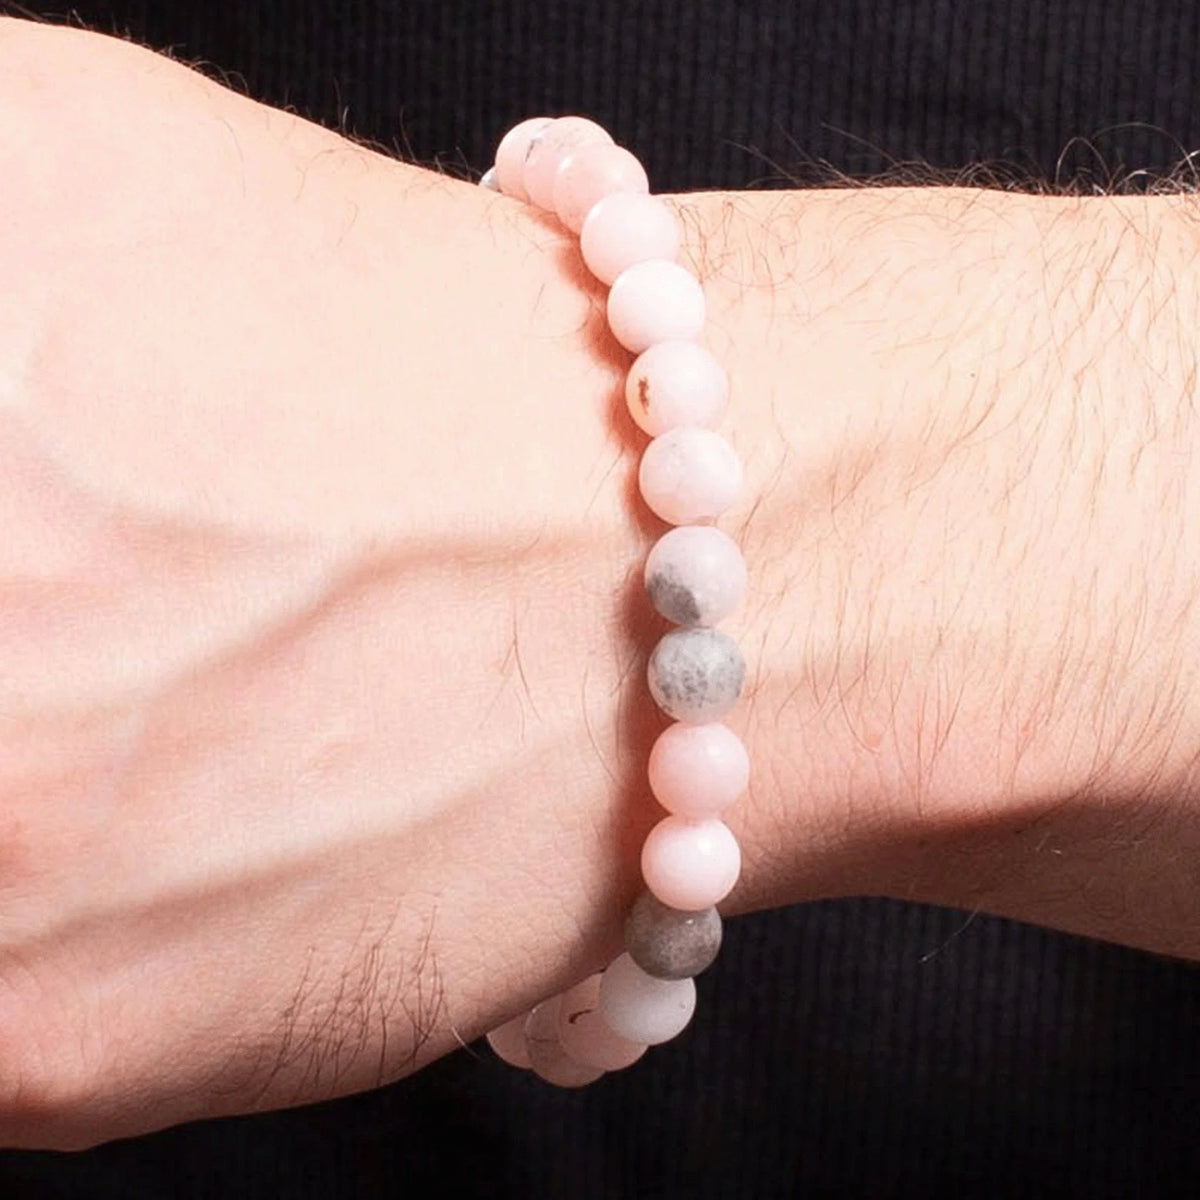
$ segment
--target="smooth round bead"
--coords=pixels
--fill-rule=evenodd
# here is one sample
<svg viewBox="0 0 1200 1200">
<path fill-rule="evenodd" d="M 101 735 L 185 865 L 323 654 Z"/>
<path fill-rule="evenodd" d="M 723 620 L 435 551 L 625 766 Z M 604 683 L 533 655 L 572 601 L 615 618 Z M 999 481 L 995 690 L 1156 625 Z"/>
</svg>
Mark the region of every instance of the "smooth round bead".
<svg viewBox="0 0 1200 1200">
<path fill-rule="evenodd" d="M 677 723 L 662 731 L 651 750 L 648 769 L 650 787 L 656 799 L 670 813 L 697 820 L 718 815 L 733 804 L 747 789 L 750 772 L 749 756 L 741 740 L 726 726 L 720 723 L 692 724 Z"/>
<path fill-rule="evenodd" d="M 612 136 L 595 122 L 581 116 L 568 116 L 555 119 L 535 135 L 531 143 L 525 160 L 522 179 L 529 202 L 546 211 L 554 212 L 554 191 L 556 175 L 563 161 L 576 150 L 586 145 L 597 143 L 612 144 Z"/>
<path fill-rule="evenodd" d="M 694 1012 L 696 1000 L 695 984 L 691 978 L 671 982 L 653 978 L 636 965 L 628 954 L 623 954 L 613 962 L 603 974 L 600 989 L 600 1009 L 605 1021 L 613 1031 L 630 1041 L 652 1045 L 660 1044 L 674 1038 L 686 1027 Z"/>
<path fill-rule="evenodd" d="M 559 1011 L 558 1040 L 568 1056 L 581 1064 L 608 1071 L 624 1069 L 640 1059 L 647 1050 L 646 1044 L 629 1041 L 610 1029 L 599 1012 L 599 994 L 602 975 L 596 973 L 562 994 Z"/>
<path fill-rule="evenodd" d="M 745 663 L 737 643 L 721 631 L 705 627 L 672 631 L 660 639 L 650 657 L 647 673 L 649 687 L 656 704 L 675 720 L 696 724 L 717 721 L 736 703 L 745 679 Z"/>
<path fill-rule="evenodd" d="M 680 626 L 715 625 L 735 610 L 744 596 L 748 581 L 745 562 L 737 543 L 721 530 L 713 526 L 680 526 L 665 533 L 651 549 L 645 565 L 644 584 L 651 603 L 662 616 Z"/>
<path fill-rule="evenodd" d="M 648 974 L 656 978 L 673 980 L 692 977 L 701 973 L 716 960 L 722 940 L 722 922 L 716 908 L 711 906 L 699 911 L 682 911 L 665 905 L 649 891 L 644 891 L 635 903 L 625 923 L 624 936 L 626 950 L 637 965 Z"/>
<path fill-rule="evenodd" d="M 664 432 L 647 445 L 639 466 L 639 488 L 644 500 L 654 513 L 671 524 L 682 525 L 716 518 L 726 510 L 736 497 L 742 483 L 742 468 L 736 452 L 724 438 L 710 430 L 689 425 Z"/>
<path fill-rule="evenodd" d="M 491 191 L 499 191 L 496 168 L 493 166 L 488 169 L 479 180 L 479 186 Z"/>
<path fill-rule="evenodd" d="M 741 859 L 740 848 L 734 834 L 719 820 L 712 818 L 696 821 L 672 815 L 665 818 L 651 830 L 642 848 L 641 861 L 643 877 L 649 890 L 666 906 L 684 911 L 698 911 L 718 903 L 730 893 L 740 875 Z"/>
<path fill-rule="evenodd" d="M 726 372 L 708 351 L 692 341 L 665 341 L 653 345 L 639 356 L 630 369 L 626 383 L 626 400 L 631 415 L 640 428 L 653 437 L 681 425 L 714 426 L 723 418 L 729 399 L 729 380 Z"/>
<path fill-rule="evenodd" d="M 627 349 L 639 354 L 657 342 L 672 340 L 689 340 L 697 337 L 703 328 L 706 312 L 703 289 L 694 275 L 673 261 L 652 259 L 633 264 L 621 273 L 612 284 L 607 303 L 607 319 L 615 339 Z"/>
<path fill-rule="evenodd" d="M 528 1015 L 525 1026 L 525 1036 L 532 1068 L 537 1075 L 546 1081 L 561 1087 L 581 1087 L 601 1077 L 605 1071 L 575 1061 L 567 1055 L 558 1038 L 558 1024 L 561 996 L 557 995 L 534 1006 Z"/>
<path fill-rule="evenodd" d="M 560 163 L 553 185 L 553 207 L 560 221 L 573 233 L 580 233 L 586 217 L 594 205 L 607 196 L 619 193 L 649 194 L 649 182 L 644 167 L 629 150 L 611 143 L 592 143 L 573 151 Z"/>
<path fill-rule="evenodd" d="M 589 270 L 602 282 L 611 286 L 623 272 L 636 263 L 652 259 L 674 261 L 679 252 L 681 236 L 678 220 L 663 201 L 654 196 L 622 192 L 608 196 L 596 203 L 587 214 L 580 233 L 581 254 Z"/>
<path fill-rule="evenodd" d="M 531 1065 L 525 1037 L 525 1025 L 529 1013 L 522 1013 L 516 1017 L 488 1033 L 486 1039 L 494 1053 L 505 1062 L 518 1068 L 529 1069 Z"/>
<path fill-rule="evenodd" d="M 534 138 L 553 122 L 552 117 L 533 117 L 521 122 L 509 130 L 500 141 L 495 156 L 496 181 L 502 193 L 520 201 L 529 201 L 523 182 L 525 161 Z"/>
</svg>

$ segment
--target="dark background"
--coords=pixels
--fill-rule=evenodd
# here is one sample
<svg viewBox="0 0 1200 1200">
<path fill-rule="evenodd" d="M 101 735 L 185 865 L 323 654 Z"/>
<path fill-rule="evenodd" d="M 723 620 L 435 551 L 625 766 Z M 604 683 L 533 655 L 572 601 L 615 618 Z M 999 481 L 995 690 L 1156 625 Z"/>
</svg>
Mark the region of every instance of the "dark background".
<svg viewBox="0 0 1200 1200">
<path fill-rule="evenodd" d="M 875 900 L 820 903 L 731 922 L 720 962 L 700 980 L 699 1012 L 691 1030 L 632 1069 L 575 1094 L 546 1087 L 474 1048 L 382 1091 L 286 1113 L 201 1123 L 75 1155 L 0 1152 L 0 1200 L 266 1200 L 402 1197 L 1155 1197 L 1200 1196 L 1200 973 L 1193 967 L 991 918 Z M 481 173 L 501 132 L 524 115 L 578 111 L 595 117 L 644 160 L 656 190 L 826 183 L 838 173 L 862 178 L 914 163 L 1008 186 L 1136 189 L 1178 166 L 1200 142 L 1200 4 L 1125 0 L 940 0 L 646 0 L 134 0 L 106 3 L 75 3 L 74 18 L 198 61 L 249 94 L 467 177 Z M 37 5 L 38 13 L 69 20 L 67 6 Z"/>
<path fill-rule="evenodd" d="M 656 190 L 763 186 L 789 171 L 808 182 L 823 174 L 815 163 L 863 177 L 914 159 L 957 171 L 983 161 L 998 163 L 1007 178 L 1108 186 L 1132 172 L 1167 170 L 1200 145 L 1200 6 L 1192 0 L 661 0 L 127 0 L 25 5 L 0 0 L 0 12 L 32 12 L 122 34 L 207 68 L 249 94 L 453 170 L 482 172 L 502 131 L 528 114 L 579 111 L 593 116 L 644 159 Z"/>
</svg>

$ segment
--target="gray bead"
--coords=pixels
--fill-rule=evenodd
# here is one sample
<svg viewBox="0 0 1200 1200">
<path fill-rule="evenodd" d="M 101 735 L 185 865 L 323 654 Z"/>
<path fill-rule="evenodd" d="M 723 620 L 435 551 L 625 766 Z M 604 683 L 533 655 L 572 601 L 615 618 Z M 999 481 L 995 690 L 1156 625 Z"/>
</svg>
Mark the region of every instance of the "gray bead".
<svg viewBox="0 0 1200 1200">
<path fill-rule="evenodd" d="M 656 610 L 663 616 L 678 625 L 691 626 L 698 624 L 701 617 L 700 606 L 694 593 L 679 577 L 675 570 L 668 567 L 651 574 L 645 582 L 649 599 Z"/>
<path fill-rule="evenodd" d="M 704 971 L 716 959 L 722 940 L 722 922 L 716 908 L 712 906 L 699 912 L 683 912 L 667 906 L 646 890 L 635 903 L 626 921 L 624 933 L 625 947 L 633 961 L 646 973 L 659 979 L 676 980 L 692 977 Z"/>
<path fill-rule="evenodd" d="M 673 630 L 659 641 L 651 656 L 648 669 L 648 684 L 654 700 L 663 711 L 677 720 L 699 723 L 717 720 L 727 712 L 738 699 L 745 678 L 745 664 L 737 643 L 726 634 L 711 628 Z"/>
</svg>

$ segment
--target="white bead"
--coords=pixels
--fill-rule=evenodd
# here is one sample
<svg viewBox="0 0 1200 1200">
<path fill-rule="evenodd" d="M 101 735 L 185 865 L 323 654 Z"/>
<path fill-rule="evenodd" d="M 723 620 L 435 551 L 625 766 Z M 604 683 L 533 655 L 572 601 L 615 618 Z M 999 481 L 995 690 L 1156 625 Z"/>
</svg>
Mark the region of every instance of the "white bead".
<svg viewBox="0 0 1200 1200">
<path fill-rule="evenodd" d="M 525 1026 L 528 1014 L 523 1012 L 511 1020 L 491 1031 L 486 1035 L 488 1043 L 499 1058 L 515 1067 L 527 1069 L 531 1066 L 525 1035 Z"/>
<path fill-rule="evenodd" d="M 626 952 L 615 960 L 604 973 L 600 988 L 600 1010 L 605 1021 L 614 1032 L 632 1042 L 648 1045 L 660 1044 L 674 1038 L 687 1026 L 695 1010 L 696 994 L 694 981 L 690 978 L 681 980 L 660 980 L 647 975 Z"/>
<path fill-rule="evenodd" d="M 552 123 L 552 117 L 533 117 L 522 121 L 507 131 L 498 145 L 495 158 L 498 185 L 501 192 L 519 201 L 529 201 L 523 182 L 524 167 L 534 139 Z"/>
<path fill-rule="evenodd" d="M 727 374 L 710 352 L 694 342 L 662 341 L 652 346 L 639 356 L 630 369 L 626 382 L 626 401 L 631 415 L 640 428 L 654 437 L 681 425 L 715 426 L 724 414 L 729 398 L 729 382 Z"/>
<path fill-rule="evenodd" d="M 610 134 L 595 122 L 587 118 L 573 115 L 554 119 L 534 136 L 530 142 L 522 174 L 522 183 L 529 202 L 535 206 L 552 213 L 554 209 L 554 187 L 558 169 L 566 158 L 575 150 L 589 144 L 611 144 L 613 140 Z"/>
<path fill-rule="evenodd" d="M 525 1035 L 532 1070 L 545 1081 L 563 1087 L 581 1087 L 596 1080 L 604 1074 L 603 1070 L 578 1063 L 567 1055 L 558 1039 L 558 1030 L 561 996 L 557 995 L 533 1007 L 526 1020 Z"/>
<path fill-rule="evenodd" d="M 572 232 L 578 235 L 592 208 L 605 197 L 615 194 L 649 194 L 649 184 L 644 167 L 629 150 L 611 143 L 594 143 L 577 148 L 562 161 L 555 176 L 553 196 L 554 209 L 560 221 Z"/>
<path fill-rule="evenodd" d="M 652 259 L 674 261 L 680 248 L 681 234 L 675 214 L 658 197 L 633 193 L 617 193 L 599 201 L 587 214 L 580 233 L 581 254 L 590 271 L 604 283 L 611 286 L 620 275 L 633 264 Z"/>
<path fill-rule="evenodd" d="M 695 339 L 703 329 L 706 309 L 703 289 L 693 274 L 674 262 L 658 258 L 635 263 L 620 274 L 613 284 L 607 301 L 607 319 L 616 341 L 638 355 L 659 341 Z"/>
<path fill-rule="evenodd" d="M 733 612 L 742 600 L 748 584 L 747 569 L 740 549 L 734 540 L 714 526 L 682 525 L 664 534 L 649 552 L 644 569 L 645 586 L 652 603 L 661 615 L 680 626 L 715 625 Z"/>
<path fill-rule="evenodd" d="M 625 1040 L 610 1029 L 599 1011 L 599 991 L 602 977 L 598 974 L 589 977 L 561 995 L 558 1031 L 559 1041 L 568 1057 L 583 1065 L 608 1071 L 623 1070 L 642 1057 L 648 1047 Z"/>
<path fill-rule="evenodd" d="M 742 484 L 742 467 L 735 450 L 722 436 L 710 430 L 692 426 L 682 426 L 667 431 L 650 442 L 644 450 L 639 467 L 639 489 L 643 498 L 654 513 L 667 522 L 677 526 L 718 518 L 736 498 Z"/>
</svg>

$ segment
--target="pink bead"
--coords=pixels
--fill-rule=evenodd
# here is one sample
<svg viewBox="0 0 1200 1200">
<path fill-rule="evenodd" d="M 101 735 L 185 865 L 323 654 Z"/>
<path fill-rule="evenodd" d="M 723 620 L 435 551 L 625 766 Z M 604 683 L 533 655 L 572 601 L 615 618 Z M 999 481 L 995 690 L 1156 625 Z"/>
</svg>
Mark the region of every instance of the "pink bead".
<svg viewBox="0 0 1200 1200">
<path fill-rule="evenodd" d="M 649 834 L 643 847 L 641 858 L 642 871 L 647 887 L 657 898 L 669 907 L 685 911 L 698 911 L 716 904 L 727 896 L 737 881 L 740 871 L 740 848 L 732 832 L 720 820 L 709 818 L 696 821 L 673 815 L 662 820 Z"/>
<path fill-rule="evenodd" d="M 590 271 L 605 284 L 610 285 L 630 266 L 649 259 L 674 261 L 679 252 L 681 237 L 679 224 L 673 212 L 657 197 L 620 191 L 597 202 L 587 214 L 580 232 L 581 254 Z"/>
<path fill-rule="evenodd" d="M 563 1087 L 581 1087 L 601 1077 L 604 1070 L 576 1062 L 567 1055 L 558 1039 L 558 1025 L 561 997 L 557 995 L 536 1005 L 529 1013 L 525 1025 L 525 1036 L 532 1068 L 537 1075 L 548 1082 Z"/>
<path fill-rule="evenodd" d="M 652 258 L 629 266 L 613 283 L 608 297 L 607 314 L 610 330 L 621 345 L 638 354 L 660 341 L 695 339 L 703 328 L 706 312 L 703 289 L 693 274 L 674 262 Z"/>
<path fill-rule="evenodd" d="M 644 500 L 654 513 L 671 524 L 684 525 L 718 517 L 730 505 L 740 489 L 742 474 L 740 462 L 731 445 L 717 433 L 701 428 L 685 426 L 662 433 L 645 448 L 639 468 L 639 487 Z"/>
<path fill-rule="evenodd" d="M 747 789 L 750 772 L 749 756 L 741 740 L 726 726 L 720 723 L 694 725 L 675 723 L 659 735 L 651 751 L 648 769 L 650 787 L 658 802 L 669 812 L 685 818 L 702 819 L 716 816 L 732 805 Z"/>
<path fill-rule="evenodd" d="M 515 1067 L 526 1069 L 531 1067 L 525 1036 L 525 1026 L 528 1013 L 521 1014 L 492 1031 L 486 1035 L 488 1043 L 499 1058 Z"/>
<path fill-rule="evenodd" d="M 662 616 L 681 626 L 709 626 L 717 624 L 735 610 L 744 596 L 748 581 L 744 559 L 736 542 L 715 526 L 681 526 L 664 534 L 649 552 L 644 570 L 644 583 L 651 602 Z"/>
<path fill-rule="evenodd" d="M 640 161 L 628 150 L 614 144 L 594 143 L 583 146 L 569 154 L 560 164 L 554 181 L 553 198 L 554 209 L 562 223 L 575 234 L 579 233 L 591 208 L 602 199 L 613 194 L 649 194 L 648 178 Z"/>
<path fill-rule="evenodd" d="M 657 979 L 648 975 L 625 953 L 615 960 L 603 974 L 600 987 L 600 1006 L 603 1019 L 614 1032 L 630 1041 L 652 1045 L 661 1044 L 678 1035 L 688 1024 L 694 1012 L 696 1000 L 695 984 L 691 978 L 670 981 Z"/>
<path fill-rule="evenodd" d="M 523 182 L 525 161 L 533 139 L 554 120 L 549 117 L 534 117 L 521 122 L 509 130 L 500 141 L 495 156 L 496 183 L 502 193 L 520 201 L 529 201 Z"/>
<path fill-rule="evenodd" d="M 694 342 L 680 341 L 663 341 L 649 347 L 632 365 L 626 381 L 626 399 L 631 415 L 640 428 L 654 437 L 679 425 L 715 426 L 724 414 L 729 400 L 729 382 L 727 374 L 708 351 Z"/>
<path fill-rule="evenodd" d="M 599 1010 L 599 995 L 602 976 L 596 973 L 562 994 L 559 1012 L 558 1034 L 560 1043 L 568 1056 L 579 1063 L 607 1071 L 624 1069 L 640 1059 L 647 1049 L 646 1044 L 629 1041 L 612 1031 L 604 1021 Z"/>
<path fill-rule="evenodd" d="M 544 210 L 554 212 L 554 189 L 557 172 L 563 161 L 576 150 L 586 145 L 598 143 L 612 144 L 612 136 L 595 122 L 580 116 L 568 116 L 555 119 L 534 137 L 524 163 L 523 182 L 529 202 Z"/>
</svg>

